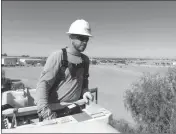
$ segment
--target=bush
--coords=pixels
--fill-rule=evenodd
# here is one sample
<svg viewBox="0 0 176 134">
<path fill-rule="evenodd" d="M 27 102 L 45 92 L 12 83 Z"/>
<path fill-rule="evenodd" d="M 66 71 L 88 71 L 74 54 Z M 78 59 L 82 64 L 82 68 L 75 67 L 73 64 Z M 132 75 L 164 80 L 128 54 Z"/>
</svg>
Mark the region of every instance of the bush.
<svg viewBox="0 0 176 134">
<path fill-rule="evenodd" d="M 130 125 L 127 121 L 123 119 L 117 120 L 112 117 L 113 118 L 110 118 L 109 124 L 113 127 L 120 132 L 125 133 L 131 134 L 135 134 L 135 128 L 132 128 L 134 127 Z"/>
<path fill-rule="evenodd" d="M 6 70 L 2 69 L 1 76 L 1 78 L 5 78 L 5 71 Z"/>
<path fill-rule="evenodd" d="M 11 87 L 11 91 L 12 90 L 25 89 L 25 87 L 24 83 L 20 81 L 21 82 L 18 82 L 12 83 Z"/>
<path fill-rule="evenodd" d="M 6 78 L 1 78 L 1 93 L 7 91 L 11 89 L 11 87 L 12 83 L 10 79 Z"/>
<path fill-rule="evenodd" d="M 126 91 L 125 98 L 124 103 L 125 101 L 125 106 L 127 110 L 131 111 L 132 116 L 138 125 L 136 131 L 146 133 L 166 133 L 171 134 L 176 133 L 176 130 L 174 130 L 176 127 L 176 69 L 174 68 L 173 68 L 168 70 L 167 74 L 164 76 L 159 75 L 161 74 L 154 74 L 152 75 L 148 73 L 143 75 L 140 79 L 140 80 L 132 84 L 132 87 Z"/>
<path fill-rule="evenodd" d="M 6 78 L 5 74 L 5 70 L 3 69 L 2 68 L 1 82 L 1 93 L 6 92 L 4 91 L 15 90 L 28 88 L 29 89 L 31 88 L 25 84 L 20 80 L 19 82 L 18 80 L 15 82 L 13 82 L 13 80 L 9 78 Z"/>
<path fill-rule="evenodd" d="M 92 59 L 91 64 L 95 65 L 99 63 L 95 60 L 93 60 Z"/>
</svg>

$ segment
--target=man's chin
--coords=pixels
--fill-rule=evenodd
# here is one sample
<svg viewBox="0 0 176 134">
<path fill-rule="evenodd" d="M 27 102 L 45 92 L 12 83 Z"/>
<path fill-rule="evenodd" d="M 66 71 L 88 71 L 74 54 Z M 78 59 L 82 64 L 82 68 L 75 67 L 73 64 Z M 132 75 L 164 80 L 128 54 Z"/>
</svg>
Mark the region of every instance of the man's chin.
<svg viewBox="0 0 176 134">
<path fill-rule="evenodd" d="M 83 49 L 79 49 L 80 52 L 84 52 L 85 48 Z"/>
</svg>

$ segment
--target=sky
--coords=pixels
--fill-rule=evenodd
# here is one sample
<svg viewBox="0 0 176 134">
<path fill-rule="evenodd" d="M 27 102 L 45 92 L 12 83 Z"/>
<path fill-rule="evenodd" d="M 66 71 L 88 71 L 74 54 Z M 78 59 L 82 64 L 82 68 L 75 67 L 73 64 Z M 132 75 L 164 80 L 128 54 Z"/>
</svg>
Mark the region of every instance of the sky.
<svg viewBox="0 0 176 134">
<path fill-rule="evenodd" d="M 70 46 L 68 35 L 66 34 L 72 22 L 78 19 L 84 19 L 90 23 L 93 37 L 89 41 L 86 51 L 84 53 L 91 57 L 139 57 L 144 58 L 146 57 L 161 58 L 165 57 L 170 58 L 176 58 L 176 1 L 2 1 L 2 53 L 7 53 L 7 55 L 18 56 L 25 54 L 32 56 L 48 56 L 51 52 L 56 51 L 66 46 Z"/>
</svg>

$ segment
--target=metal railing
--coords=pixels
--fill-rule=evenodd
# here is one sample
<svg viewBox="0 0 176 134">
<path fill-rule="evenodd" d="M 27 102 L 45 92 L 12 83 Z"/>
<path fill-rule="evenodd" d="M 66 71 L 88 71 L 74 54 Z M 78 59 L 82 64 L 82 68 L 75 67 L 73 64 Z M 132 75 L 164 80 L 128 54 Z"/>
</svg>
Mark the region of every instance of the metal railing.
<svg viewBox="0 0 176 134">
<path fill-rule="evenodd" d="M 86 101 L 84 99 L 80 99 L 80 100 L 73 102 L 69 103 L 71 102 L 67 103 L 67 102 L 56 103 L 52 103 L 50 106 L 52 110 L 58 110 L 64 108 L 64 107 L 72 104 L 75 103 L 78 105 L 81 105 L 79 106 L 86 104 Z M 17 116 L 23 116 L 37 113 L 37 106 L 32 106 L 28 107 L 18 108 L 17 112 Z M 2 110 L 2 115 L 5 115 L 9 117 L 12 117 L 14 113 L 14 110 L 17 108 L 10 108 L 8 109 L 7 109 L 3 111 Z M 92 93 L 95 93 L 95 102 L 97 105 L 98 101 L 98 88 L 92 88 L 88 90 Z"/>
</svg>

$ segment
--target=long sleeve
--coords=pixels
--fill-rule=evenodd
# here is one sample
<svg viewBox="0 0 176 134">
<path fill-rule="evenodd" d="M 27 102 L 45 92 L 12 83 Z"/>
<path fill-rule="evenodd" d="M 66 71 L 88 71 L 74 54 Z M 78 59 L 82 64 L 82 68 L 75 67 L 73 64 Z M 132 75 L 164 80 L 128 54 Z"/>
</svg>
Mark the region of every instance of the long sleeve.
<svg viewBox="0 0 176 134">
<path fill-rule="evenodd" d="M 61 52 L 53 52 L 48 58 L 45 65 L 38 82 L 37 85 L 37 90 L 36 99 L 38 111 L 41 111 L 43 108 L 48 107 L 48 99 L 50 90 L 54 83 L 56 79 L 56 76 L 58 72 L 61 65 Z"/>
</svg>

